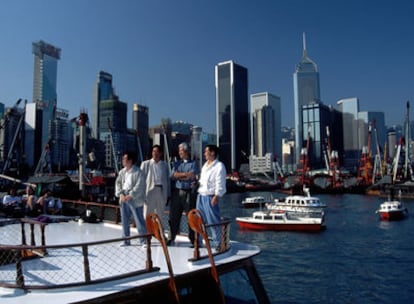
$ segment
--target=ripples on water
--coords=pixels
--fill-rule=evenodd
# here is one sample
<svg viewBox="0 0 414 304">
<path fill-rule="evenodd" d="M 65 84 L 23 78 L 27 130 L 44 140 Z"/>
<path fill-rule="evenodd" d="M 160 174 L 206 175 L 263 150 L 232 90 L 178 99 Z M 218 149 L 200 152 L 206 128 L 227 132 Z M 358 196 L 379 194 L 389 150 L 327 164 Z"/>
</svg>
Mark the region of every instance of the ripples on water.
<svg viewBox="0 0 414 304">
<path fill-rule="evenodd" d="M 263 251 L 254 260 L 272 303 L 412 303 L 414 296 L 414 201 L 403 200 L 411 215 L 399 222 L 381 222 L 375 211 L 383 200 L 376 197 L 346 194 L 344 195 L 318 195 L 327 205 L 325 221 L 327 230 L 316 233 L 296 232 L 252 231 L 240 230 L 234 220 L 231 234 L 233 239 L 258 245 Z M 242 208 L 241 201 L 245 196 L 262 195 L 269 197 L 272 193 L 235 193 L 226 195 L 220 206 L 222 215 L 233 219 L 237 216 L 250 215 L 253 210 Z"/>
</svg>

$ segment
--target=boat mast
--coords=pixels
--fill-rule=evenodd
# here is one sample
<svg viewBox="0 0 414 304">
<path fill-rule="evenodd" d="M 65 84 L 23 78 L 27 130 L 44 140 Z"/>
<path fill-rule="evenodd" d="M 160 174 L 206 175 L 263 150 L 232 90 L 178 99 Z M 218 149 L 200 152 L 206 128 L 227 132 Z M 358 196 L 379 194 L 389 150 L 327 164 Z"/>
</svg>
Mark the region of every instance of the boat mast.
<svg viewBox="0 0 414 304">
<path fill-rule="evenodd" d="M 83 198 L 85 188 L 84 187 L 84 172 L 85 168 L 86 146 L 86 124 L 88 120 L 88 116 L 87 114 L 83 112 L 84 113 L 80 113 L 79 120 L 79 127 L 80 125 L 79 134 L 79 152 L 78 156 L 79 166 L 79 189 Z"/>
<path fill-rule="evenodd" d="M 410 130 L 409 110 L 409 101 L 407 101 L 406 106 L 407 110 L 406 117 L 405 136 L 405 153 L 404 172 L 404 180 L 407 180 L 408 176 L 408 170 L 410 170 L 410 179 L 412 176 L 412 170 L 411 165 L 409 159 L 409 155 L 410 151 L 409 148 L 411 139 L 409 130 Z"/>
<path fill-rule="evenodd" d="M 372 123 L 372 124 L 374 131 L 376 143 L 376 154 L 374 160 L 374 166 L 372 178 L 372 184 L 374 184 L 377 177 L 381 177 L 382 179 L 383 173 L 381 161 L 380 149 L 379 145 L 378 134 L 376 126 L 376 120 L 374 119 Z"/>
</svg>

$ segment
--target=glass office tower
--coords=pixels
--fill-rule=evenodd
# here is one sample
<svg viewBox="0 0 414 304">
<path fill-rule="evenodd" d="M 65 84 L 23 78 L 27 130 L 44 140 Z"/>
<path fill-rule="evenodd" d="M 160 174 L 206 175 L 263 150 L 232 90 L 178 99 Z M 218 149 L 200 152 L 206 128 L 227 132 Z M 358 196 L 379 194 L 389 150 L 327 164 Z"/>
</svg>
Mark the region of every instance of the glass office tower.
<svg viewBox="0 0 414 304">
<path fill-rule="evenodd" d="M 301 149 L 303 146 L 303 129 L 302 106 L 314 102 L 320 102 L 320 90 L 318 69 L 316 63 L 309 58 L 307 52 L 305 34 L 303 34 L 303 56 L 300 62 L 296 66 L 295 73 L 293 74 L 294 86 L 294 103 L 295 125 L 295 159 L 298 164 Z M 304 133 L 307 133 L 306 129 Z"/>
<path fill-rule="evenodd" d="M 35 120 L 37 121 L 36 125 L 42 127 L 35 129 L 35 133 L 40 133 L 40 135 L 34 135 L 41 139 L 39 147 L 39 141 L 33 141 L 36 146 L 31 148 L 29 152 L 30 154 L 34 154 L 34 162 L 37 162 L 40 156 L 40 153 L 49 141 L 49 122 L 55 119 L 55 115 L 57 103 L 57 72 L 58 60 L 60 59 L 61 49 L 54 46 L 43 41 L 40 41 L 32 43 L 32 52 L 34 55 L 34 67 L 33 90 L 33 101 L 36 105 Z M 31 160 L 31 155 L 27 157 Z"/>
<path fill-rule="evenodd" d="M 100 139 L 100 129 L 101 123 L 99 118 L 100 116 L 100 103 L 102 100 L 106 100 L 110 99 L 114 95 L 114 91 L 112 83 L 112 75 L 103 71 L 99 71 L 98 78 L 96 84 L 94 88 L 94 94 L 92 104 L 92 128 L 96 139 Z"/>
<path fill-rule="evenodd" d="M 237 64 L 232 61 L 219 63 L 215 67 L 216 108 L 217 144 L 220 149 L 220 159 L 225 165 L 228 173 L 239 170 L 241 163 L 248 163 L 249 135 L 248 95 L 248 70 L 244 67 Z"/>
<path fill-rule="evenodd" d="M 251 155 L 262 156 L 268 153 L 271 153 L 275 156 L 281 158 L 282 149 L 281 147 L 282 143 L 281 126 L 281 102 L 280 97 L 271 94 L 267 92 L 252 94 L 250 98 L 251 104 Z"/>
</svg>

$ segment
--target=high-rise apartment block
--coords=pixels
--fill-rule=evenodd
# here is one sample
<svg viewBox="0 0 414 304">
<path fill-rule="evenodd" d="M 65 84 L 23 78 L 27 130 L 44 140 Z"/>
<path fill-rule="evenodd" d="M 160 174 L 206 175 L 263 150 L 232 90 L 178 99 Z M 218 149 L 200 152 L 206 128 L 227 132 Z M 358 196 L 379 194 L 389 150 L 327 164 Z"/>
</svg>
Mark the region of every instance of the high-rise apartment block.
<svg viewBox="0 0 414 304">
<path fill-rule="evenodd" d="M 228 172 L 237 171 L 242 163 L 248 163 L 247 155 L 249 150 L 249 125 L 248 102 L 248 70 L 244 67 L 237 64 L 232 61 L 228 61 L 217 64 L 215 68 L 216 109 L 217 139 L 217 144 L 220 149 L 220 159 L 225 165 Z"/>
</svg>

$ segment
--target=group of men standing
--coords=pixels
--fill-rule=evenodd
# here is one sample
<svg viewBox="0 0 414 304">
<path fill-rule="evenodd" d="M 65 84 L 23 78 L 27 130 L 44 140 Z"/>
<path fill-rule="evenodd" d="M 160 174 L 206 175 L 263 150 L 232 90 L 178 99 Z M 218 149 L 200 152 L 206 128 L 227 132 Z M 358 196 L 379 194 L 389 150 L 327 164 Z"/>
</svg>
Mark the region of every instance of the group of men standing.
<svg viewBox="0 0 414 304">
<path fill-rule="evenodd" d="M 132 216 L 136 224 L 138 234 L 146 233 L 145 220 L 147 215 L 154 212 L 162 216 L 168 203 L 170 211 L 169 215 L 170 235 L 167 244 L 174 245 L 176 236 L 180 231 L 181 216 L 184 211 L 186 215 L 190 209 L 197 208 L 201 213 L 205 224 L 216 224 L 221 222 L 218 200 L 226 193 L 226 170 L 224 164 L 218 160 L 218 147 L 214 145 L 207 145 L 204 151 L 205 162 L 200 172 L 197 162 L 191 159 L 187 143 L 180 143 L 178 150 L 180 159 L 174 165 L 171 174 L 167 163 L 162 160 L 162 151 L 160 145 L 153 145 L 152 150 L 152 158 L 141 163 L 140 169 L 136 164 L 135 154 L 128 152 L 123 153 L 122 164 L 123 168 L 119 173 L 115 183 L 115 195 L 119 197 L 122 225 L 122 237 L 130 237 L 130 222 Z M 193 231 L 189 227 L 189 240 L 193 246 L 195 238 Z M 213 232 L 213 245 L 217 246 L 221 238 Z M 126 246 L 130 245 L 130 241 L 126 240 L 122 245 Z M 145 246 L 144 242 L 140 244 Z"/>
</svg>

